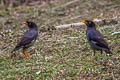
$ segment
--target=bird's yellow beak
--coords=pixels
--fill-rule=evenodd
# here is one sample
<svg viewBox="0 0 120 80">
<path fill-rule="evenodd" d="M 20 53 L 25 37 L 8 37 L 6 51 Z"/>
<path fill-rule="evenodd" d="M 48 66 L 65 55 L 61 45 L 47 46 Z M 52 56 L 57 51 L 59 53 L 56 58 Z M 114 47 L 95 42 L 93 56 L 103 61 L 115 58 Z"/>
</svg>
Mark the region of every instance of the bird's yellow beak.
<svg viewBox="0 0 120 80">
<path fill-rule="evenodd" d="M 22 24 L 28 24 L 27 21 L 23 21 Z"/>
<path fill-rule="evenodd" d="M 85 20 L 83 20 L 80 22 L 87 24 L 89 23 Z"/>
</svg>

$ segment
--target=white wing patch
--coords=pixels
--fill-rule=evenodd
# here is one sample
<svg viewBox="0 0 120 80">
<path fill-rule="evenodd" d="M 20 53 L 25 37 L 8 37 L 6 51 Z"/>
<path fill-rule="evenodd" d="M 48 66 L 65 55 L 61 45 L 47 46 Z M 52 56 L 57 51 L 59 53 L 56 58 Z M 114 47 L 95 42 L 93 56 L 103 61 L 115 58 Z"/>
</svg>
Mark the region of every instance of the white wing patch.
<svg viewBox="0 0 120 80">
<path fill-rule="evenodd" d="M 97 42 L 91 40 L 92 43 L 96 44 Z"/>
</svg>

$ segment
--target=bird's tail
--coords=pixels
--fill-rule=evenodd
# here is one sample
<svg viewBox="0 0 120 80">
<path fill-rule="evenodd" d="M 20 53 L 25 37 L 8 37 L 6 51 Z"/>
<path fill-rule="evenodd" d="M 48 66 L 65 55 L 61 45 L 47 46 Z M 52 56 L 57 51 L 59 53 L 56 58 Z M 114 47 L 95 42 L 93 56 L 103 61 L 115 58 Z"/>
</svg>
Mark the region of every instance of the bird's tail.
<svg viewBox="0 0 120 80">
<path fill-rule="evenodd" d="M 20 49 L 21 47 L 20 46 L 16 46 L 11 52 L 12 53 Z"/>
<path fill-rule="evenodd" d="M 105 49 L 106 54 L 108 54 L 113 55 L 112 50 L 111 52 L 108 48 L 106 51 Z"/>
</svg>

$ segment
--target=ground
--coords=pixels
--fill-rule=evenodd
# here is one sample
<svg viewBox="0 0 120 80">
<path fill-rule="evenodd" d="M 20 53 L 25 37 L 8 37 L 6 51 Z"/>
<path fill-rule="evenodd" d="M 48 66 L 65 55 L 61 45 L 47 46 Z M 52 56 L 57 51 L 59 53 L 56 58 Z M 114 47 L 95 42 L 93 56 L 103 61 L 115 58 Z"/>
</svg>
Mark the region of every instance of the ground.
<svg viewBox="0 0 120 80">
<path fill-rule="evenodd" d="M 7 11 L 0 11 L 0 41 L 1 39 L 0 46 L 0 76 L 1 80 L 119 80 L 120 78 L 119 73 L 120 75 L 120 38 L 119 34 L 120 28 L 120 13 L 119 0 L 64 0 L 51 0 L 49 1 L 32 5 L 24 5 L 13 8 L 9 7 Z M 112 56 L 107 56 L 105 53 L 101 55 L 99 51 L 96 53 L 97 57 L 96 61 L 92 56 L 91 56 L 93 52 L 90 47 L 87 41 L 86 36 L 86 27 L 74 28 L 70 28 L 63 30 L 57 30 L 41 31 L 41 28 L 48 26 L 55 26 L 63 24 L 68 24 L 78 22 L 85 19 L 87 19 L 96 21 L 102 20 L 102 23 L 97 23 L 98 25 L 97 29 L 102 33 L 109 44 L 111 51 L 115 54 Z M 29 48 L 27 52 L 29 53 L 30 57 L 27 61 L 22 54 L 22 50 L 16 51 L 16 56 L 12 60 L 10 56 L 12 54 L 11 52 L 21 37 L 28 28 L 20 23 L 25 20 L 31 20 L 37 23 L 39 30 L 39 36 L 35 44 L 30 48 Z"/>
</svg>

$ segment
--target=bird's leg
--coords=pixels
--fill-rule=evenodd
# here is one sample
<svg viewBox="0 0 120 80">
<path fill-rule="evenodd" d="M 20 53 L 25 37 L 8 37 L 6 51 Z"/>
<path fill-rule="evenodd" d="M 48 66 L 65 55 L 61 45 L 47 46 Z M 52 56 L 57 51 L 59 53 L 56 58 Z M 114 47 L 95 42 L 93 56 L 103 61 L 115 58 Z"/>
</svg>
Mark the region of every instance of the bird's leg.
<svg viewBox="0 0 120 80">
<path fill-rule="evenodd" d="M 101 54 L 103 54 L 103 51 L 101 49 Z"/>
<path fill-rule="evenodd" d="M 94 52 L 92 56 L 94 57 L 94 59 L 98 58 L 96 56 L 96 51 L 94 49 L 93 52 Z"/>
<path fill-rule="evenodd" d="M 96 53 L 94 51 L 93 56 L 94 57 L 96 57 Z"/>
<path fill-rule="evenodd" d="M 30 58 L 29 57 L 26 51 L 24 49 L 23 53 L 26 59 Z"/>
</svg>

